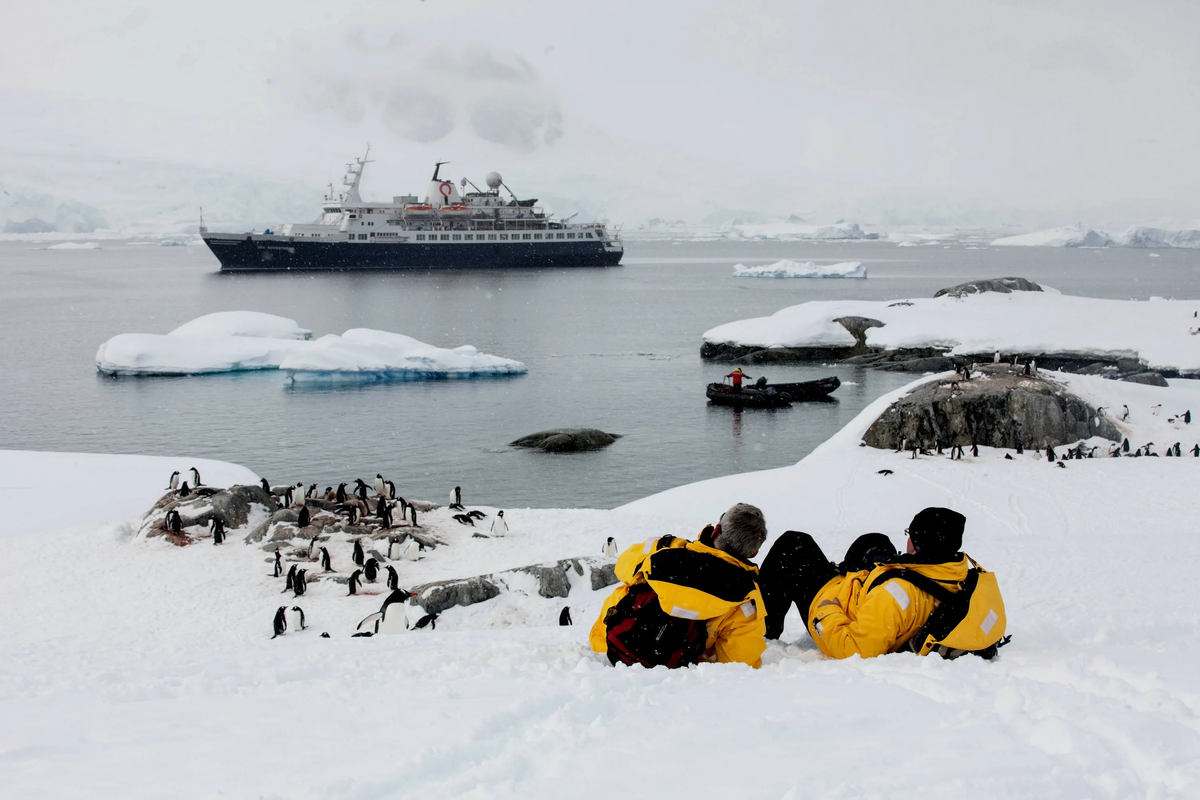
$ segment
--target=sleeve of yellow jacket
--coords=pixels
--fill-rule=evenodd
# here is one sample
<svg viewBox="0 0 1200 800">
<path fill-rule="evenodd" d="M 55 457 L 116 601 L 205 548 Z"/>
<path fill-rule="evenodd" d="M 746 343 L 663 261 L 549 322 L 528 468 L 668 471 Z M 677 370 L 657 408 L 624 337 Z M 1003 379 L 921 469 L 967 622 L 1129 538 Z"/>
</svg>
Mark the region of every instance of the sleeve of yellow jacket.
<svg viewBox="0 0 1200 800">
<path fill-rule="evenodd" d="M 756 588 L 745 603 L 739 604 L 724 615 L 708 622 L 708 651 L 714 654 L 716 662 L 725 663 L 740 662 L 757 669 L 762 665 L 761 657 L 766 648 L 765 633 L 765 613 L 761 592 Z"/>
<path fill-rule="evenodd" d="M 839 606 L 833 604 L 815 608 L 810 631 L 824 652 L 835 658 L 846 658 L 856 654 L 866 659 L 891 652 L 911 638 L 932 613 L 934 600 L 903 579 L 892 579 L 869 592 L 858 606 L 856 615 L 853 619 Z"/>
</svg>

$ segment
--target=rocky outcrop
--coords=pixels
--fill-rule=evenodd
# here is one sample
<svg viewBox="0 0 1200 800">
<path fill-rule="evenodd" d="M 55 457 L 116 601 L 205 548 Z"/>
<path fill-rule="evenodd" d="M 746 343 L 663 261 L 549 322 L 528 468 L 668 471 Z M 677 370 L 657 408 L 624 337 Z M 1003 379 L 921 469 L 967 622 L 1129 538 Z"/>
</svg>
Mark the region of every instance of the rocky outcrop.
<svg viewBox="0 0 1200 800">
<path fill-rule="evenodd" d="M 988 279 L 972 281 L 941 289 L 934 294 L 934 298 L 946 295 L 957 297 L 963 297 L 967 295 L 986 292 L 1009 293 L 1016 291 L 1042 292 L 1043 288 L 1038 284 L 1020 277 L 1005 277 L 1007 278 Z"/>
<path fill-rule="evenodd" d="M 423 608 L 426 613 L 438 613 L 456 606 L 467 606 L 495 598 L 511 583 L 518 583 L 531 577 L 535 580 L 539 596 L 547 598 L 566 598 L 570 592 L 569 570 L 581 577 L 589 573 L 591 590 L 599 590 L 617 582 L 614 570 L 615 562 L 589 557 L 580 557 L 527 566 L 492 574 L 420 585 L 410 589 L 414 596 L 410 602 Z"/>
<path fill-rule="evenodd" d="M 1168 387 L 1169 385 L 1166 379 L 1161 373 L 1153 371 L 1147 371 L 1121 377 L 1121 380 L 1141 384 L 1162 387 Z"/>
<path fill-rule="evenodd" d="M 511 442 L 510 446 L 534 449 L 557 453 L 585 451 L 600 449 L 613 443 L 621 435 L 607 433 L 596 429 L 584 428 L 561 428 L 543 431 L 528 435 Z"/>
<path fill-rule="evenodd" d="M 926 383 L 892 405 L 872 425 L 863 438 L 867 445 L 885 449 L 950 447 L 975 445 L 1005 448 L 1038 448 L 1071 444 L 1096 435 L 1117 442 L 1122 438 L 1115 425 L 1084 401 L 1056 383 L 1033 376 L 1026 376 L 1007 365 L 982 365 L 975 377 L 968 381 L 943 380 Z"/>
</svg>

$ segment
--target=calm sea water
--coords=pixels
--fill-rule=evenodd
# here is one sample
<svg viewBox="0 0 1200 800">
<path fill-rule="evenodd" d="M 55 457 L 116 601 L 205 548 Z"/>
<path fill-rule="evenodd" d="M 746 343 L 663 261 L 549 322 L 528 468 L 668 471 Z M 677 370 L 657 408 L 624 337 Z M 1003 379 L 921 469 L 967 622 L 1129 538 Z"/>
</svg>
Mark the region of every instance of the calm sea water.
<svg viewBox="0 0 1200 800">
<path fill-rule="evenodd" d="M 785 382 L 837 374 L 844 382 L 833 403 L 801 404 L 785 410 L 736 412 L 707 405 L 703 387 L 729 369 L 699 360 L 700 335 L 711 326 L 814 299 L 919 297 L 972 278 L 1023 276 L 1074 294 L 1111 298 L 1200 297 L 1200 251 L 1083 250 L 898 247 L 885 242 L 814 243 L 630 241 L 623 266 L 607 269 L 419 272 L 386 274 L 222 275 L 204 247 L 162 247 L 113 242 L 93 251 L 55 251 L 20 242 L 0 242 L 0 368 L 0 448 L 204 456 L 244 464 L 274 482 L 333 483 L 383 472 L 403 495 L 440 501 L 454 485 L 462 485 L 467 502 L 511 507 L 614 506 L 669 487 L 710 477 L 795 463 L 881 394 L 907 382 L 910 376 L 819 364 L 748 371 Z M 515 378 L 330 388 L 290 388 L 281 372 L 182 378 L 110 379 L 96 373 L 93 356 L 103 340 L 122 332 L 163 333 L 201 314 L 239 308 L 292 317 L 317 336 L 362 326 L 400 332 L 443 347 L 465 344 L 527 363 L 529 375 Z M 767 263 L 781 259 L 867 262 L 868 280 L 731 279 L 734 263 Z M 558 426 L 589 426 L 624 435 L 616 444 L 598 453 L 560 455 L 513 450 L 506 443 L 526 433 Z"/>
</svg>

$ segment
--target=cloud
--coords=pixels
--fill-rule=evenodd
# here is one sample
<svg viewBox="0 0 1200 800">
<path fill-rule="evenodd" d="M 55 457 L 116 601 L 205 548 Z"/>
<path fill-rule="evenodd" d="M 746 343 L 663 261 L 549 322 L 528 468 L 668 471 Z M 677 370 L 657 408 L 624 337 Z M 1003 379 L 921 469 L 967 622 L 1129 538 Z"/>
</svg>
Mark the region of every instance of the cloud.
<svg viewBox="0 0 1200 800">
<path fill-rule="evenodd" d="M 523 152 L 533 152 L 541 144 L 550 145 L 564 134 L 561 129 L 562 114 L 554 104 L 529 102 L 521 96 L 481 100 L 473 109 L 469 122 L 470 129 L 481 138 L 487 141 L 508 146 Z"/>
<path fill-rule="evenodd" d="M 449 134 L 454 128 L 454 111 L 450 103 L 433 93 L 419 89 L 406 87 L 392 89 L 387 94 L 381 113 L 381 120 L 389 130 L 407 139 L 421 143 L 437 141 Z"/>
</svg>

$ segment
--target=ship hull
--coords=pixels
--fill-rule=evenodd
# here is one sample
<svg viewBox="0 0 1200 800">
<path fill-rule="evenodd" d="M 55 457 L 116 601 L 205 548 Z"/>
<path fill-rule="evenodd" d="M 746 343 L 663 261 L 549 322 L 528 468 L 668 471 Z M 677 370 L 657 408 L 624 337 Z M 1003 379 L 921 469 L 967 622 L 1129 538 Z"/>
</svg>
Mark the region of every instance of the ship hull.
<svg viewBox="0 0 1200 800">
<path fill-rule="evenodd" d="M 419 242 L 386 243 L 345 241 L 323 242 L 268 235 L 205 233 L 202 238 L 221 263 L 221 272 L 355 271 L 380 271 L 461 268 L 505 269 L 559 267 L 601 267 L 619 265 L 623 253 L 623 248 L 607 246 L 601 241 L 474 243 L 441 242 L 428 244 Z"/>
</svg>

